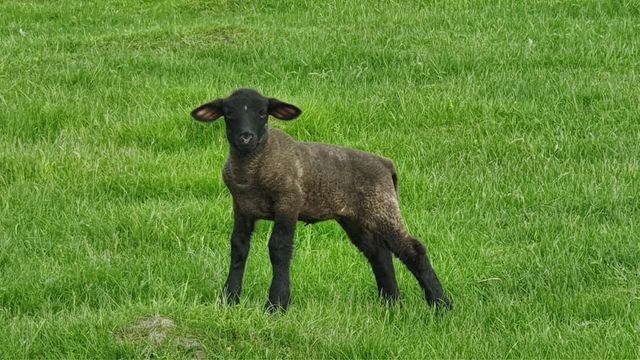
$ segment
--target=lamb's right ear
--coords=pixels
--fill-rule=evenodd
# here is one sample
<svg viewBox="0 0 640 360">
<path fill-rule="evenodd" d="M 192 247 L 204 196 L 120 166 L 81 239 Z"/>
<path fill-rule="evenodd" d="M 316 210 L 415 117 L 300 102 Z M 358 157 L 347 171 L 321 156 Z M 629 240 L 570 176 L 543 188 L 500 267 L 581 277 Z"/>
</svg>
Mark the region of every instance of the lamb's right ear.
<svg viewBox="0 0 640 360">
<path fill-rule="evenodd" d="M 195 119 L 199 121 L 207 122 L 211 122 L 216 120 L 223 115 L 223 103 L 222 99 L 218 99 L 211 102 L 205 104 L 197 108 L 191 112 L 191 116 Z"/>
</svg>

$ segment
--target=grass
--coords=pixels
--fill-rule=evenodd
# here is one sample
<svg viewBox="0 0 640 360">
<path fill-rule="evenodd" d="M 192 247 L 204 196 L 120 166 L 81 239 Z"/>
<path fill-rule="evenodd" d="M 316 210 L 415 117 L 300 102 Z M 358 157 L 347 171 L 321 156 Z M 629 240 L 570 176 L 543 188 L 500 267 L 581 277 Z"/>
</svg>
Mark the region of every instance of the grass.
<svg viewBox="0 0 640 360">
<path fill-rule="evenodd" d="M 178 345 L 117 340 L 137 319 L 157 314 L 173 319 L 178 334 L 200 342 L 209 357 L 462 358 L 640 358 L 640 75 L 640 5 L 631 1 L 432 1 L 428 2 L 200 1 L 142 2 L 127 0 L 97 2 L 69 1 L 13 1 L 0 3 L 0 308 L 0 358 L 53 358 L 190 357 Z M 287 316 L 271 317 L 261 312 L 271 277 L 266 244 L 271 224 L 261 223 L 253 242 L 242 304 L 231 308 L 217 303 L 228 265 L 231 205 L 219 173 L 227 153 L 222 123 L 204 127 L 188 118 L 191 108 L 243 85 L 299 105 L 306 112 L 297 122 L 273 124 L 301 140 L 340 144 L 393 157 L 400 172 L 401 203 L 410 231 L 428 244 L 434 264 L 457 307 L 441 317 L 426 307 L 411 273 L 396 262 L 403 299 L 399 307 L 385 307 L 377 300 L 373 276 L 366 262 L 334 223 L 298 227 L 293 269 L 293 304 Z"/>
</svg>

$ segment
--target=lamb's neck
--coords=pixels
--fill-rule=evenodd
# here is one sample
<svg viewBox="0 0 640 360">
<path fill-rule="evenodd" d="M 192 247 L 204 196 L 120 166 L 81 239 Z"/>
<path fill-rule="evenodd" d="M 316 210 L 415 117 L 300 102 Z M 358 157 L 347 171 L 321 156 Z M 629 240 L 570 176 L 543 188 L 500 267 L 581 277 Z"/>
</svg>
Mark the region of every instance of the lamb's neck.
<svg viewBox="0 0 640 360">
<path fill-rule="evenodd" d="M 240 152 L 230 146 L 229 165 L 229 169 L 231 170 L 231 174 L 235 182 L 239 185 L 250 185 L 261 167 L 267 152 L 267 145 L 268 139 L 266 139 L 254 149 L 254 150 L 248 153 Z"/>
</svg>

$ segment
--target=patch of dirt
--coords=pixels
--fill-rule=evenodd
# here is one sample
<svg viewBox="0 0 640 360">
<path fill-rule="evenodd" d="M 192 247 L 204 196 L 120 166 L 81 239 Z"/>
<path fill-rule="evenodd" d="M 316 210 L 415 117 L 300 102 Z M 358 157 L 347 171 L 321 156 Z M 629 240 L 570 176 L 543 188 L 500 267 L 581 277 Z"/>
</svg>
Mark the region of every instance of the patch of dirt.
<svg viewBox="0 0 640 360">
<path fill-rule="evenodd" d="M 174 345 L 181 351 L 191 356 L 196 359 L 202 359 L 206 358 L 206 352 L 204 347 L 200 341 L 196 338 L 191 336 L 180 336 L 174 321 L 168 318 L 157 315 L 148 317 L 139 319 L 132 325 L 116 332 L 114 335 L 119 342 L 144 343 L 148 345 L 153 352 L 157 351 L 167 346 Z"/>
<path fill-rule="evenodd" d="M 133 340 L 147 340 L 150 342 L 157 344 L 161 344 L 164 342 L 175 327 L 173 320 L 157 315 L 146 318 L 139 319 L 136 323 L 126 330 L 123 336 L 124 339 Z"/>
</svg>

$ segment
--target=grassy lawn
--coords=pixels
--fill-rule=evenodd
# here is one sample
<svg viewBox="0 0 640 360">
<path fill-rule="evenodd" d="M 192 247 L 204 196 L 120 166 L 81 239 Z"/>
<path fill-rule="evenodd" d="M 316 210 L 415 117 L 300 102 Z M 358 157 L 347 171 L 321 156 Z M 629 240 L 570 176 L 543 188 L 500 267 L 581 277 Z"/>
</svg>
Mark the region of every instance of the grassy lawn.
<svg viewBox="0 0 640 360">
<path fill-rule="evenodd" d="M 363 1 L 338 3 L 307 1 L 38 1 L 1 1 L 0 7 L 0 358 L 259 357 L 298 358 L 640 358 L 640 4 L 613 0 L 531 1 Z M 435 314 L 423 301 L 419 287 L 404 265 L 395 262 L 403 299 L 398 306 L 385 307 L 377 298 L 375 280 L 368 264 L 334 222 L 298 227 L 292 274 L 293 305 L 284 317 L 263 314 L 271 273 L 266 243 L 272 224 L 260 223 L 251 249 L 242 304 L 228 308 L 218 301 L 229 263 L 231 200 L 220 175 L 228 151 L 222 121 L 205 127 L 187 115 L 197 105 L 241 87 L 253 87 L 304 109 L 299 121 L 272 123 L 298 139 L 349 146 L 394 158 L 400 175 L 401 204 L 409 230 L 428 245 L 434 266 L 457 307 L 448 314 Z M 154 314 L 173 321 L 164 339 L 154 339 L 135 325 Z"/>
</svg>

